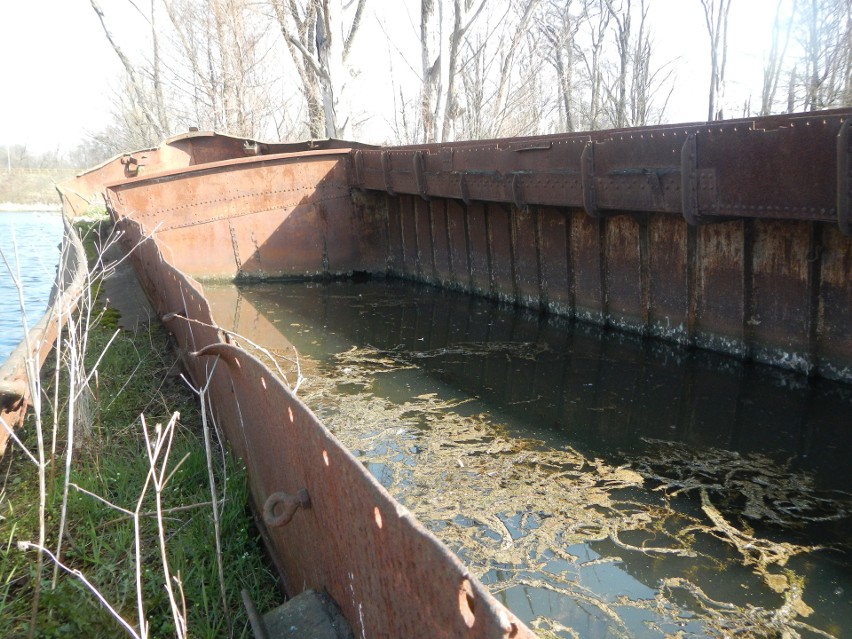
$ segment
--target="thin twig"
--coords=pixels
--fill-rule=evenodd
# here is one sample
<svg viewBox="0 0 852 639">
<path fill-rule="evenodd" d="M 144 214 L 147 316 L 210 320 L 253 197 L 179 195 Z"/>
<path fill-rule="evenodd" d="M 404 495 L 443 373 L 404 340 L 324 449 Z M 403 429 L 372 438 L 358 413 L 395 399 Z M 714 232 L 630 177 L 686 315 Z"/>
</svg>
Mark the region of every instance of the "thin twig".
<svg viewBox="0 0 852 639">
<path fill-rule="evenodd" d="M 181 613 L 174 595 L 168 560 L 162 504 L 162 492 L 166 484 L 164 478 L 167 468 L 176 424 L 180 413 L 174 412 L 165 429 L 161 431 L 158 424 L 158 438 L 155 456 L 151 459 L 152 470 L 156 470 L 156 465 L 160 458 L 160 453 L 163 453 L 159 473 L 154 472 L 155 501 L 157 510 L 158 536 L 161 555 L 162 567 L 164 574 L 165 584 L 175 624 L 176 636 L 180 639 L 186 636 L 187 630 L 185 617 Z"/>
<path fill-rule="evenodd" d="M 34 464 L 39 465 L 39 461 L 26 447 L 17 436 L 14 431 L 1 416 L 0 418 L 0 423 L 4 428 L 13 440 L 17 443 L 20 448 Z"/>
<path fill-rule="evenodd" d="M 109 507 L 125 514 L 129 517 L 133 517 L 134 513 L 133 512 L 114 504 L 102 497 L 88 490 L 81 487 L 73 482 L 69 482 L 69 486 L 101 502 Z"/>
<path fill-rule="evenodd" d="M 69 397 L 67 409 L 67 433 L 65 475 L 63 489 L 59 530 L 57 536 L 57 545 L 56 556 L 60 561 L 62 556 L 61 552 L 66 523 L 68 495 L 74 445 L 75 418 L 74 411 L 76 403 L 77 392 L 76 388 L 78 361 L 81 355 L 76 349 L 76 334 L 73 319 L 69 318 L 70 353 L 69 372 Z M 55 589 L 58 577 L 58 563 L 54 565 L 54 569 L 51 587 Z"/>
<path fill-rule="evenodd" d="M 210 432 L 207 417 L 207 392 L 212 381 L 214 372 L 219 360 L 217 355 L 208 373 L 205 385 L 200 390 L 190 386 L 195 393 L 199 396 L 201 407 L 202 426 L 207 464 L 209 485 L 211 494 L 214 525 L 214 534 L 217 553 L 217 567 L 223 610 L 228 626 L 229 636 L 233 636 L 232 622 L 227 600 L 221 544 L 220 519 L 217 496 L 218 492 L 215 479 Z"/>
<path fill-rule="evenodd" d="M 65 565 L 52 553 L 41 545 L 30 542 L 23 541 L 18 543 L 20 550 L 34 549 L 38 551 L 40 557 L 42 553 L 47 555 L 56 565 L 68 573 L 78 578 L 93 594 L 116 620 L 133 637 L 140 639 L 140 636 L 133 628 L 115 609 L 97 589 L 94 585 L 92 585 L 81 571 L 69 567 Z"/>
<path fill-rule="evenodd" d="M 296 355 L 294 359 L 281 355 L 280 358 L 290 362 L 297 367 L 297 381 L 295 386 L 291 386 L 287 377 L 279 365 L 275 356 L 266 348 L 256 343 L 243 335 L 216 325 L 207 323 L 200 320 L 172 313 L 167 315 L 162 318 L 166 321 L 173 319 L 180 319 L 192 324 L 196 324 L 219 331 L 228 336 L 244 341 L 254 349 L 265 355 L 272 363 L 275 367 L 279 376 L 284 382 L 295 394 L 304 379 L 301 374 L 301 370 L 298 352 L 293 346 Z"/>
<path fill-rule="evenodd" d="M 41 390 L 38 366 L 33 357 L 33 347 L 31 343 L 22 283 L 20 275 L 20 262 L 18 258 L 17 245 L 13 226 L 12 237 L 16 270 L 12 268 L 1 249 L 0 254 L 8 270 L 17 290 L 26 350 L 25 364 L 32 408 L 35 419 L 35 427 L 37 439 L 39 504 L 38 512 L 39 530 L 39 546 L 43 548 L 46 538 L 46 466 L 41 404 Z M 35 637 L 36 623 L 40 597 L 43 560 L 41 553 L 37 557 L 33 597 L 28 635 L 29 639 Z"/>
</svg>

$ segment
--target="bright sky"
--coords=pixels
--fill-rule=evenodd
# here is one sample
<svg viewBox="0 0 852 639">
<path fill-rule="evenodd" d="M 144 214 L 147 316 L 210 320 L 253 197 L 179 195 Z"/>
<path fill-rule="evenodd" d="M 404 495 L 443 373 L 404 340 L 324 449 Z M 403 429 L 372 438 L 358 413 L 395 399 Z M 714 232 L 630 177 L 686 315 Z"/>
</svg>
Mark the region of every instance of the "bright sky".
<svg viewBox="0 0 852 639">
<path fill-rule="evenodd" d="M 73 148 L 87 133 L 99 131 L 108 121 L 110 94 L 120 71 L 120 66 L 102 31 L 88 0 L 0 0 L 0 144 L 26 144 L 31 151 L 38 152 L 59 148 L 64 151 Z M 696 121 L 706 118 L 706 98 L 709 73 L 708 41 L 699 0 L 651 0 L 660 60 L 681 55 L 682 61 L 678 70 L 679 85 L 668 112 L 671 120 Z M 742 104 L 749 94 L 759 96 L 764 52 L 768 39 L 776 0 L 735 0 L 731 12 L 728 81 L 728 96 L 732 102 Z M 127 0 L 100 0 L 116 35 L 126 35 L 130 21 L 121 22 L 122 13 L 127 18 L 132 17 Z M 374 60 L 387 60 L 388 50 L 381 37 L 366 37 L 359 43 L 363 47 L 374 41 L 377 48 Z M 400 0 L 369 0 L 374 16 Z M 409 34 L 409 25 L 391 31 Z M 141 19 L 132 23 L 141 27 Z"/>
<path fill-rule="evenodd" d="M 38 152 L 50 150 L 58 146 L 64 149 L 72 148 L 86 132 L 100 130 L 108 112 L 106 78 L 115 76 L 119 68 L 118 62 L 105 39 L 88 0 L 0 0 L 0 133 L 0 144 L 26 144 L 30 150 Z"/>
</svg>

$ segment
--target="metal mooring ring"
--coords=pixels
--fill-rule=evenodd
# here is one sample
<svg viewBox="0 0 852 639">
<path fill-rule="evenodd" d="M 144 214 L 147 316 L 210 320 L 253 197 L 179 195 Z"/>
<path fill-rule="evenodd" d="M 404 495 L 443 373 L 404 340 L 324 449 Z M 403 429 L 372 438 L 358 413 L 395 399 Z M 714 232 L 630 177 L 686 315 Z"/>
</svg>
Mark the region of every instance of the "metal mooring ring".
<svg viewBox="0 0 852 639">
<path fill-rule="evenodd" d="M 272 494 L 266 499 L 263 510 L 263 519 L 266 526 L 271 528 L 283 526 L 289 523 L 292 519 L 297 509 L 301 507 L 306 509 L 311 507 L 311 502 L 307 490 L 303 488 L 295 495 L 283 492 L 277 492 Z M 278 515 L 275 511 L 280 509 L 281 510 Z"/>
</svg>

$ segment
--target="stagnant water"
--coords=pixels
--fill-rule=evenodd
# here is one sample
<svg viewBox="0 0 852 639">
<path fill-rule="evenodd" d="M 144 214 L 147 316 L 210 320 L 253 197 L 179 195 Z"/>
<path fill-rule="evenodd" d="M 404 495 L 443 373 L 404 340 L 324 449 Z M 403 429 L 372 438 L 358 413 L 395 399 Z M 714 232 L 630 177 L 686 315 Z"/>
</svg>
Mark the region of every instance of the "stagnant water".
<svg viewBox="0 0 852 639">
<path fill-rule="evenodd" d="M 285 365 L 297 353 L 303 380 L 297 393 L 393 494 L 459 555 L 502 602 L 544 636 L 593 638 L 626 637 L 852 637 L 852 446 L 852 388 L 823 380 L 810 380 L 788 373 L 520 310 L 458 293 L 397 281 L 205 286 L 217 323 L 267 347 Z M 285 373 L 293 386 L 298 373 L 291 364 Z"/>
</svg>

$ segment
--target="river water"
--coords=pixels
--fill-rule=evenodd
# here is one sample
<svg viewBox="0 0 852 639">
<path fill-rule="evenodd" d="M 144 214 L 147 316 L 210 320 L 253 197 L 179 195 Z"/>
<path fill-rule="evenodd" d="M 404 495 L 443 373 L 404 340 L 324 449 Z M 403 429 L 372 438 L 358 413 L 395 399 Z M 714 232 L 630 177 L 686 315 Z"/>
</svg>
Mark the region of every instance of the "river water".
<svg viewBox="0 0 852 639">
<path fill-rule="evenodd" d="M 852 388 L 823 380 L 809 380 L 790 373 L 540 315 L 450 291 L 396 281 L 204 286 L 218 324 L 267 347 L 280 361 L 291 384 L 296 384 L 295 351 L 304 380 L 297 393 L 388 490 L 449 546 L 510 609 L 544 636 L 592 638 L 787 637 L 852 637 L 852 446 Z"/>
<path fill-rule="evenodd" d="M 0 365 L 4 362 L 24 337 L 23 322 L 18 293 L 12 274 L 19 275 L 23 290 L 28 328 L 36 324 L 47 308 L 50 292 L 56 277 L 56 270 L 60 253 L 59 247 L 63 236 L 63 221 L 60 213 L 22 211 L 18 212 L 0 212 L 0 249 L 7 262 L 0 258 Z"/>
</svg>

